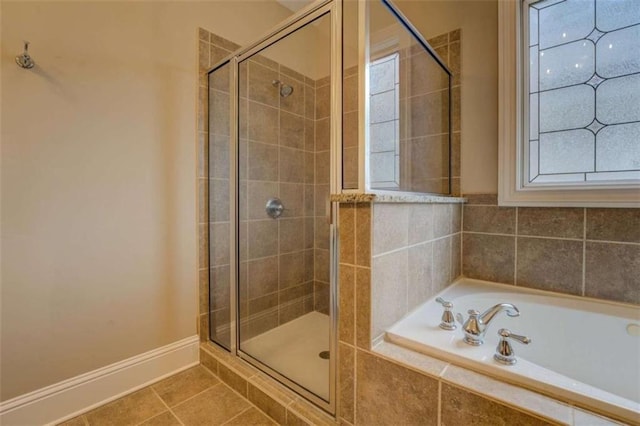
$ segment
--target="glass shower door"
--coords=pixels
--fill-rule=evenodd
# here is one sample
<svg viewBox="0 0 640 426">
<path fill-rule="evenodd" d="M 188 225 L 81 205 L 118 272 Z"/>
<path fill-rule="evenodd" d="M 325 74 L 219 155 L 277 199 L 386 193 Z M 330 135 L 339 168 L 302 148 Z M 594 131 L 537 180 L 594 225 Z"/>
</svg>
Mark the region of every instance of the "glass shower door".
<svg viewBox="0 0 640 426">
<path fill-rule="evenodd" d="M 328 12 L 256 51 L 240 56 L 238 64 L 238 226 L 238 315 L 239 323 L 238 348 L 240 355 L 324 400 L 329 402 L 330 376 L 330 229 L 329 225 L 330 159 L 330 124 L 331 18 Z"/>
</svg>

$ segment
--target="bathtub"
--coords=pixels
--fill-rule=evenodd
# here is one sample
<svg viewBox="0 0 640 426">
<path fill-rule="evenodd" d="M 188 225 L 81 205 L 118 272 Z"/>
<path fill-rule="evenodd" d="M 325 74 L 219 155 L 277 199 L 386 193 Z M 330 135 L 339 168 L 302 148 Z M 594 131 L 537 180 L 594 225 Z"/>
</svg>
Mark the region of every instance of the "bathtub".
<svg viewBox="0 0 640 426">
<path fill-rule="evenodd" d="M 385 338 L 395 344 L 538 391 L 564 401 L 568 401 L 635 424 L 640 424 L 640 307 L 576 297 L 463 278 L 413 311 L 386 331 Z M 496 304 L 505 302 L 514 304 L 520 311 L 520 317 L 509 317 L 503 312 L 496 316 L 490 324 L 482 346 L 470 346 L 462 341 L 463 335 L 460 323 L 455 331 L 445 331 L 439 327 L 443 308 L 434 299 L 438 296 L 454 303 L 453 311 L 462 313 L 466 320 L 469 308 L 483 311 Z M 501 327 L 532 339 L 532 344 L 511 343 L 518 361 L 510 367 L 499 363 L 492 358 L 499 340 L 498 331 Z"/>
</svg>

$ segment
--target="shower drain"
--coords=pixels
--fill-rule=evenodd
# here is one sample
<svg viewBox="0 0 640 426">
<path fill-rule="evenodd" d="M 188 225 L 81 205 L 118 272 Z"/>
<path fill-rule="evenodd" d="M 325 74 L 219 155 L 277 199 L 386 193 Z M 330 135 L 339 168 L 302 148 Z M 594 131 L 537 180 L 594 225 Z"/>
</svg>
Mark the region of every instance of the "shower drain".
<svg viewBox="0 0 640 426">
<path fill-rule="evenodd" d="M 322 351 L 319 353 L 319 357 L 322 359 L 329 359 L 330 357 L 330 351 Z"/>
</svg>

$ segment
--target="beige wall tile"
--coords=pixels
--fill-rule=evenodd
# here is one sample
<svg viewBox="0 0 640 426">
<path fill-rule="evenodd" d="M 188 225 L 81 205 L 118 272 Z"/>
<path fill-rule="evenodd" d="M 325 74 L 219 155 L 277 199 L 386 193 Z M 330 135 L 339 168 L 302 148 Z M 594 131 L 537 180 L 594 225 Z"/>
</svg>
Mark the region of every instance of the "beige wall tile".
<svg viewBox="0 0 640 426">
<path fill-rule="evenodd" d="M 317 87 L 315 96 L 316 98 L 316 104 L 315 119 L 321 119 L 329 116 L 330 108 L 330 85 L 326 85 L 321 87 Z"/>
<path fill-rule="evenodd" d="M 212 374 L 217 375 L 218 373 L 218 362 L 216 358 L 207 351 L 206 351 L 201 348 L 199 352 L 199 358 L 201 365 L 209 370 Z"/>
<path fill-rule="evenodd" d="M 457 177 L 461 176 L 461 132 L 453 132 L 451 136 L 451 177 Z"/>
<path fill-rule="evenodd" d="M 327 283 L 330 281 L 329 276 L 330 276 L 329 265 L 329 251 L 322 249 L 315 249 L 314 256 L 314 267 L 315 269 L 314 276 L 317 281 L 321 281 Z"/>
<path fill-rule="evenodd" d="M 246 123 L 248 131 L 248 138 L 253 141 L 258 141 L 271 144 L 278 144 L 279 125 L 278 114 L 279 109 L 250 101 L 248 104 L 248 116 L 240 113 L 239 118 L 240 122 Z"/>
<path fill-rule="evenodd" d="M 311 185 L 315 183 L 315 154 L 311 152 L 304 152 L 304 180 L 305 184 L 309 184 Z"/>
<path fill-rule="evenodd" d="M 305 100 L 305 110 L 304 115 L 306 119 L 315 120 L 315 87 L 305 84 L 304 92 Z"/>
<path fill-rule="evenodd" d="M 255 384 L 250 382 L 248 386 L 248 399 L 260 409 L 279 424 L 286 424 L 286 406 L 292 401 L 282 394 L 275 395 L 270 392 L 266 391 L 262 388 L 257 387 Z M 286 401 L 284 405 L 279 401 L 286 398 Z M 264 382 L 260 383 L 264 386 Z"/>
<path fill-rule="evenodd" d="M 229 142 L 229 135 L 210 134 L 209 137 L 209 142 L 203 141 L 207 147 L 204 151 L 208 151 L 209 159 L 209 177 L 212 178 L 228 179 L 230 175 L 229 168 Z M 206 139 L 206 134 L 202 131 L 199 135 L 204 135 Z M 203 170 L 206 170 L 206 165 L 203 164 Z M 206 157 L 202 159 L 203 163 L 206 161 Z"/>
<path fill-rule="evenodd" d="M 373 258 L 371 283 L 372 289 L 372 313 L 372 340 L 383 334 L 384 330 L 392 325 L 404 316 L 407 312 L 408 250 L 405 249 Z"/>
<path fill-rule="evenodd" d="M 462 224 L 463 204 L 449 204 L 450 211 L 451 217 L 451 224 L 450 233 L 455 233 L 462 232 Z"/>
<path fill-rule="evenodd" d="M 446 91 L 440 91 L 410 98 L 409 107 L 409 118 L 411 122 L 410 137 L 418 137 L 430 135 L 446 133 L 449 128 L 448 99 Z"/>
<path fill-rule="evenodd" d="M 586 258 L 585 295 L 587 296 L 629 303 L 640 304 L 640 245 L 586 242 Z"/>
<path fill-rule="evenodd" d="M 277 222 L 270 219 L 266 220 L 252 221 L 248 223 L 248 233 L 251 237 L 248 246 L 248 253 L 249 259 L 254 259 L 269 256 L 277 255 L 278 245 L 277 239 L 278 233 L 278 226 Z"/>
<path fill-rule="evenodd" d="M 399 424 L 422 425 L 436 425 L 438 418 L 438 381 L 361 350 L 357 350 L 356 409 L 356 423 L 366 425 L 395 425 Z"/>
<path fill-rule="evenodd" d="M 518 210 L 518 235 L 547 236 L 563 238 L 573 238 L 582 239 L 584 232 L 584 208 L 542 208 L 520 207 Z"/>
<path fill-rule="evenodd" d="M 368 203 L 358 203 L 356 206 L 356 264 L 360 266 L 369 266 L 371 261 L 370 257 L 371 243 L 371 205 Z"/>
<path fill-rule="evenodd" d="M 357 111 L 354 111 L 343 114 L 343 146 L 346 148 L 355 148 L 358 146 L 359 138 L 359 132 L 358 128 L 359 124 L 359 117 Z"/>
<path fill-rule="evenodd" d="M 436 48 L 447 44 L 448 42 L 448 34 L 443 34 L 427 39 L 427 43 L 433 48 Z"/>
<path fill-rule="evenodd" d="M 209 114 L 207 122 L 200 129 L 206 131 L 208 128 L 213 134 L 230 135 L 230 103 L 229 94 L 223 92 L 212 90 L 209 94 L 209 104 L 208 106 Z"/>
<path fill-rule="evenodd" d="M 330 289 L 329 285 L 325 282 L 318 281 L 314 281 L 314 310 L 328 315 L 330 314 L 329 300 L 330 296 Z"/>
<path fill-rule="evenodd" d="M 170 407 L 174 406 L 219 383 L 219 380 L 213 376 L 211 372 L 202 366 L 198 365 L 161 381 L 153 385 L 152 388 L 165 403 Z"/>
<path fill-rule="evenodd" d="M 509 384 L 481 374 L 454 365 L 450 365 L 444 372 L 443 379 L 449 383 L 479 394 L 491 395 L 491 398 L 504 403 L 513 405 L 564 424 L 572 424 L 572 407 L 545 396 L 539 394 L 514 385 Z"/>
<path fill-rule="evenodd" d="M 229 264 L 230 249 L 229 242 L 229 223 L 214 223 L 209 226 L 210 250 L 210 260 L 211 266 L 220 266 Z M 206 267 L 206 265 L 201 265 L 201 267 Z"/>
<path fill-rule="evenodd" d="M 285 207 L 285 209 L 281 217 L 283 218 L 292 217 L 299 217 L 304 216 L 304 208 L 305 186 L 301 183 L 280 183 L 279 188 L 280 197 Z M 314 190 L 314 194 L 318 192 Z"/>
<path fill-rule="evenodd" d="M 165 411 L 166 407 L 151 388 L 145 388 L 89 412 L 84 415 L 90 425 L 112 425 L 135 424 L 139 423 Z"/>
<path fill-rule="evenodd" d="M 278 271 L 279 267 L 278 262 L 278 256 L 271 256 L 250 261 L 247 263 L 248 271 L 248 298 L 253 299 L 272 293 L 278 290 Z"/>
<path fill-rule="evenodd" d="M 355 420 L 355 415 L 354 411 L 355 407 L 355 348 L 341 343 L 339 345 L 339 377 L 340 399 L 338 406 L 339 416 L 348 422 L 353 424 Z"/>
<path fill-rule="evenodd" d="M 463 221 L 464 231 L 507 234 L 515 234 L 516 226 L 516 209 L 508 207 L 464 205 L 464 219 Z"/>
<path fill-rule="evenodd" d="M 553 423 L 542 420 L 468 392 L 460 388 L 443 383 L 442 386 L 442 402 L 441 421 L 443 426 L 455 426 L 465 424 L 471 424 L 485 426 L 493 426 L 497 424 L 510 424 L 522 426 L 528 426 L 549 425 Z"/>
<path fill-rule="evenodd" d="M 515 237 L 494 235 L 472 234 L 466 232 L 463 236 L 463 274 L 468 277 L 509 284 L 513 284 L 514 280 L 515 260 Z"/>
<path fill-rule="evenodd" d="M 296 252 L 281 254 L 279 257 L 279 264 L 280 268 L 279 279 L 279 286 L 280 290 L 290 287 L 299 285 L 303 283 L 305 274 L 304 265 L 304 254 L 301 250 Z"/>
<path fill-rule="evenodd" d="M 304 149 L 305 145 L 304 136 L 304 130 L 305 120 L 303 116 L 293 114 L 282 111 L 280 113 L 280 145 L 297 149 Z"/>
<path fill-rule="evenodd" d="M 341 203 L 339 206 L 339 228 L 340 250 L 340 262 L 351 264 L 355 264 L 355 207 L 351 204 L 347 204 Z"/>
<path fill-rule="evenodd" d="M 407 267 L 408 271 L 407 284 L 407 299 L 408 301 L 407 310 L 410 311 L 419 305 L 423 303 L 434 294 L 433 277 L 434 272 L 433 255 L 433 247 L 434 243 L 428 242 L 408 248 L 407 253 Z"/>
<path fill-rule="evenodd" d="M 388 342 L 383 341 L 375 346 L 374 350 L 375 356 L 381 356 L 388 359 L 393 360 L 412 368 L 423 371 L 427 375 L 436 378 L 440 376 L 445 370 L 445 368 L 451 368 L 450 364 L 432 357 L 420 353 Z"/>
<path fill-rule="evenodd" d="M 371 272 L 369 268 L 358 267 L 356 270 L 356 342 L 357 346 L 365 349 L 369 349 L 371 345 Z"/>
<path fill-rule="evenodd" d="M 497 205 L 497 194 L 463 194 L 467 199 L 467 205 Z"/>
<path fill-rule="evenodd" d="M 592 209 L 587 209 L 587 234 L 586 238 L 590 240 L 599 240 L 640 243 L 640 209 L 600 209 L 594 208 Z"/>
<path fill-rule="evenodd" d="M 263 181 L 278 181 L 279 163 L 279 151 L 277 146 L 273 145 L 250 141 L 248 144 L 249 151 L 248 172 L 249 179 Z M 226 198 L 229 197 L 227 192 Z"/>
<path fill-rule="evenodd" d="M 339 317 L 338 330 L 339 340 L 347 343 L 353 345 L 355 341 L 355 297 L 356 275 L 355 267 L 342 264 L 339 265 Z"/>
<path fill-rule="evenodd" d="M 330 118 L 318 119 L 320 120 L 315 121 L 315 152 L 325 151 L 329 150 L 330 146 Z"/>
<path fill-rule="evenodd" d="M 315 155 L 316 160 L 315 163 L 315 167 L 316 171 L 315 175 L 317 184 L 329 184 L 330 174 L 330 156 L 329 151 L 323 151 L 325 152 L 320 152 Z"/>
<path fill-rule="evenodd" d="M 304 235 L 304 218 L 283 218 L 279 219 L 279 250 L 281 254 L 284 253 L 296 251 L 300 251 L 304 249 L 304 239 L 300 237 Z"/>
<path fill-rule="evenodd" d="M 274 70 L 261 65 L 254 61 L 250 60 L 248 66 L 248 96 L 250 100 L 255 101 L 275 107 L 279 107 L 279 102 L 280 98 L 279 93 L 279 88 L 274 86 L 272 82 L 279 79 L 279 75 L 277 71 Z"/>
<path fill-rule="evenodd" d="M 517 237 L 517 258 L 516 285 L 578 295 L 582 294 L 582 275 L 583 241 Z"/>
<path fill-rule="evenodd" d="M 210 40 L 211 44 L 218 46 L 225 49 L 229 51 L 233 51 L 238 50 L 240 46 L 237 44 L 215 34 L 214 33 L 210 33 Z"/>
<path fill-rule="evenodd" d="M 209 184 L 208 179 L 198 179 L 198 223 L 206 223 L 209 219 L 209 212 L 207 200 L 209 199 Z"/>
<path fill-rule="evenodd" d="M 433 227 L 434 225 L 433 237 L 436 238 L 442 237 L 451 234 L 451 212 L 450 208 L 448 204 L 433 204 Z"/>
<path fill-rule="evenodd" d="M 304 137 L 305 145 L 305 150 L 311 152 L 315 152 L 315 121 L 310 119 L 305 119 L 305 133 Z"/>
<path fill-rule="evenodd" d="M 229 180 L 225 179 L 210 179 L 208 184 L 209 196 L 209 203 L 208 208 L 209 220 L 212 222 L 224 222 L 229 221 L 230 210 L 229 199 Z M 204 199 L 206 201 L 206 193 Z"/>
<path fill-rule="evenodd" d="M 433 242 L 433 276 L 432 293 L 430 296 L 442 290 L 451 283 L 451 238 L 449 237 L 437 240 Z"/>
<path fill-rule="evenodd" d="M 203 307 L 206 309 L 200 313 L 205 313 L 208 306 L 210 306 L 212 310 L 217 310 L 229 308 L 230 300 L 230 269 L 229 265 L 211 268 L 210 273 L 211 284 L 207 279 L 206 286 L 203 290 L 203 295 L 208 295 L 210 286 L 213 290 L 211 293 L 210 301 L 204 301 L 208 305 Z"/>
<path fill-rule="evenodd" d="M 172 409 L 175 414 L 185 426 L 191 426 L 207 424 L 221 424 L 237 415 L 249 407 L 249 403 L 225 385 L 220 383 L 208 390 L 181 404 Z"/>
<path fill-rule="evenodd" d="M 280 182 L 299 183 L 304 183 L 305 174 L 303 166 L 304 162 L 304 151 L 281 147 L 279 152 L 280 158 Z"/>
<path fill-rule="evenodd" d="M 218 374 L 220 379 L 226 384 L 234 390 L 243 396 L 247 398 L 248 392 L 248 384 L 246 378 L 223 363 L 218 363 Z"/>
<path fill-rule="evenodd" d="M 462 249 L 462 233 L 452 235 L 451 240 L 451 281 L 453 281 L 460 277 L 462 273 L 462 261 L 461 257 Z"/>
<path fill-rule="evenodd" d="M 409 224 L 409 205 L 401 204 L 393 204 L 377 203 L 373 205 L 373 216 L 372 220 L 373 236 L 373 250 L 372 255 L 376 255 L 407 246 L 408 242 Z"/>
<path fill-rule="evenodd" d="M 343 83 L 343 108 L 344 112 L 358 111 L 358 75 L 352 75 L 344 78 Z"/>
<path fill-rule="evenodd" d="M 432 57 L 424 49 L 409 57 L 409 77 L 410 81 L 409 88 L 411 96 L 428 93 L 434 91 L 448 88 L 448 75 Z"/>
<path fill-rule="evenodd" d="M 434 238 L 434 222 L 433 205 L 429 204 L 409 204 L 408 220 L 408 224 L 410 231 L 408 231 L 408 244 L 411 245 L 431 240 Z"/>
</svg>

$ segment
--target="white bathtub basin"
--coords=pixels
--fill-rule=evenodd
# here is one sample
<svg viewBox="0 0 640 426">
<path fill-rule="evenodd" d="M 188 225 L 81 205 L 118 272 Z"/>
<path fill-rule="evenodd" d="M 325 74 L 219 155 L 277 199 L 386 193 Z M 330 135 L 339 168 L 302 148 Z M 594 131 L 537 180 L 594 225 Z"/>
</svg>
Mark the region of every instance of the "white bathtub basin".
<svg viewBox="0 0 640 426">
<path fill-rule="evenodd" d="M 520 317 L 512 318 L 503 313 L 494 318 L 487 332 L 484 345 L 475 347 L 462 342 L 463 335 L 460 324 L 455 332 L 439 329 L 442 307 L 432 298 L 388 330 L 386 336 L 388 340 L 402 346 L 540 391 L 563 400 L 569 400 L 633 423 L 640 423 L 640 307 L 557 294 L 463 278 L 437 295 L 454 303 L 453 311 L 462 313 L 466 319 L 469 308 L 483 311 L 496 304 L 505 302 L 514 304 L 520 311 Z M 497 333 L 500 328 L 506 328 L 517 334 L 523 334 L 533 339 L 530 345 L 512 344 L 518 360 L 514 366 L 506 366 L 494 361 L 493 356 L 499 340 Z"/>
</svg>

